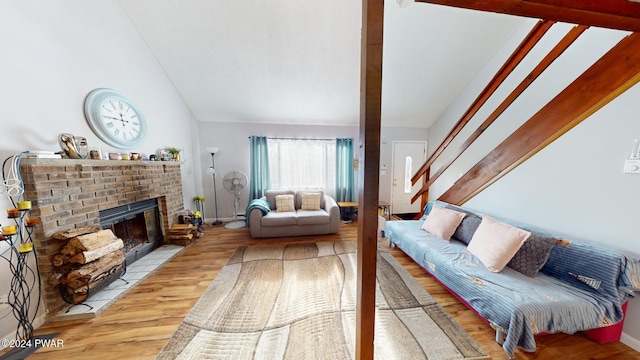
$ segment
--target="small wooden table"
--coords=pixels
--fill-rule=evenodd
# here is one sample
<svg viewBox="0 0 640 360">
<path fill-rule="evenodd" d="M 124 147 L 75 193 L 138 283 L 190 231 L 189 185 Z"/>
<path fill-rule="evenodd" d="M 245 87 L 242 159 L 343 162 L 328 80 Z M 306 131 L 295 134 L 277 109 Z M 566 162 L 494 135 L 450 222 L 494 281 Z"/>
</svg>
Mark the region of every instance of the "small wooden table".
<svg viewBox="0 0 640 360">
<path fill-rule="evenodd" d="M 390 220 L 390 203 L 382 201 L 379 201 L 378 208 L 382 210 L 382 211 L 380 214 L 388 220 Z"/>
<path fill-rule="evenodd" d="M 337 202 L 338 205 L 340 209 L 341 219 L 342 221 L 347 222 L 352 222 L 355 217 L 357 213 L 358 203 L 356 202 Z"/>
</svg>

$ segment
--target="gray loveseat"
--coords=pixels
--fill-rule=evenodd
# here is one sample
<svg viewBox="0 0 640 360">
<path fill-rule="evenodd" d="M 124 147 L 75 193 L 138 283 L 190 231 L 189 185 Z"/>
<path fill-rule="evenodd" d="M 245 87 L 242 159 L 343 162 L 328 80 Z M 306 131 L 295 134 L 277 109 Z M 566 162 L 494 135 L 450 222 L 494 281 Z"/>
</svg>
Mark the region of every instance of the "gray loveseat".
<svg viewBox="0 0 640 360">
<path fill-rule="evenodd" d="M 339 208 L 335 200 L 321 191 L 268 190 L 263 198 L 250 201 L 247 208 L 248 224 L 251 236 L 255 238 L 270 237 L 282 237 L 327 234 L 338 233 L 340 218 Z M 311 193 L 320 193 L 320 210 L 302 210 L 302 195 Z M 276 195 L 293 195 L 295 208 L 291 211 L 276 211 Z"/>
</svg>

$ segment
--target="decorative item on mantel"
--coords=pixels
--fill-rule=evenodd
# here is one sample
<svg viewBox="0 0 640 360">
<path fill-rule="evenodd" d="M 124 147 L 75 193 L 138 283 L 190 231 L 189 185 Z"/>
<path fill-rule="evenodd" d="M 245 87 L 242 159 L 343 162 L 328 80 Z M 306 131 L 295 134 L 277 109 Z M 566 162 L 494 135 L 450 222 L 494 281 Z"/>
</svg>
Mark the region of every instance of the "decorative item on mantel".
<svg viewBox="0 0 640 360">
<path fill-rule="evenodd" d="M 157 159 L 161 161 L 167 161 L 171 160 L 171 155 L 168 149 L 159 149 L 157 153 Z"/>
<path fill-rule="evenodd" d="M 89 155 L 89 151 L 86 138 L 85 137 L 75 136 L 71 134 L 67 133 L 61 133 L 58 138 L 59 144 L 62 150 L 61 154 L 64 157 L 72 159 L 86 159 Z"/>
<path fill-rule="evenodd" d="M 180 153 L 182 150 L 175 147 L 170 147 L 166 149 L 171 155 L 173 161 L 180 161 Z"/>
</svg>

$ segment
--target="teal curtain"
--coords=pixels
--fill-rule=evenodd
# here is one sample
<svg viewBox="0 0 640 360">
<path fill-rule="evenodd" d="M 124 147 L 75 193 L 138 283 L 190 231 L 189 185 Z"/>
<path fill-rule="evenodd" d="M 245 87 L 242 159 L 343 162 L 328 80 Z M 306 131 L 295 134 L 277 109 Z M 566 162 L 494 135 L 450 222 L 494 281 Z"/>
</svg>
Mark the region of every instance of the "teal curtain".
<svg viewBox="0 0 640 360">
<path fill-rule="evenodd" d="M 270 189 L 271 184 L 269 172 L 269 165 L 268 154 L 267 137 L 263 136 L 250 136 L 250 200 L 262 197 L 268 189 Z"/>
<path fill-rule="evenodd" d="M 336 138 L 336 201 L 341 202 L 348 202 L 355 201 L 354 186 L 354 174 L 353 163 L 354 159 L 353 148 L 353 138 Z"/>
</svg>

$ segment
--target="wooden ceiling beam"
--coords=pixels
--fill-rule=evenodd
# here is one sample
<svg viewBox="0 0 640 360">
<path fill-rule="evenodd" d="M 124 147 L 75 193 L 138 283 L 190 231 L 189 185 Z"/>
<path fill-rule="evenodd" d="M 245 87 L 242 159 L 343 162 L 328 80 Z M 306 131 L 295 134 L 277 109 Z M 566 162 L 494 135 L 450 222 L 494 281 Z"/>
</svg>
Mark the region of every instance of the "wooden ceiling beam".
<svg viewBox="0 0 640 360">
<path fill-rule="evenodd" d="M 640 3 L 626 0 L 609 0 L 605 1 L 589 0 L 472 0 L 415 0 L 420 2 L 490 12 L 542 19 L 584 25 L 640 32 Z"/>
</svg>

